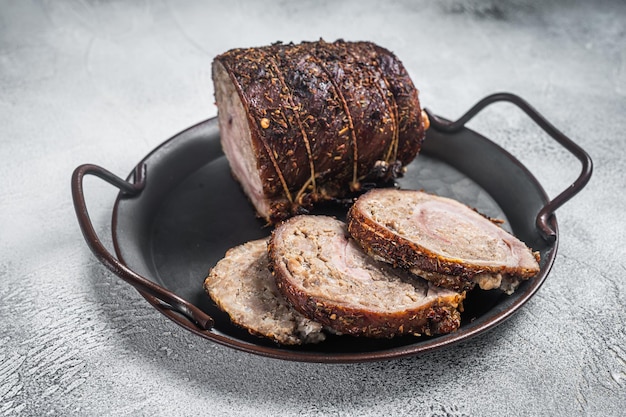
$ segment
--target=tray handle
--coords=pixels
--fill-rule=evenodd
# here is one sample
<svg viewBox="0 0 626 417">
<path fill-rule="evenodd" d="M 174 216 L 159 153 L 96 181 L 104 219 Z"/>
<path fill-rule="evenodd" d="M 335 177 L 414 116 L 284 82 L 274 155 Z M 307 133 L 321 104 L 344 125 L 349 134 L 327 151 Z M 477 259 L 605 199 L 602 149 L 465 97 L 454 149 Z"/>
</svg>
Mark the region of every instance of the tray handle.
<svg viewBox="0 0 626 417">
<path fill-rule="evenodd" d="M 588 182 L 591 176 L 593 167 L 591 158 L 584 150 L 555 127 L 521 97 L 510 93 L 496 93 L 486 97 L 478 102 L 460 118 L 453 122 L 446 121 L 436 116 L 426 109 L 432 127 L 437 130 L 449 133 L 454 133 L 464 128 L 465 124 L 483 109 L 493 103 L 503 101 L 509 102 L 515 105 L 523 111 L 541 128 L 549 135 L 579 159 L 582 164 L 582 169 L 576 180 L 566 189 L 545 205 L 538 213 L 536 219 L 536 224 L 543 238 L 550 242 L 556 240 L 556 232 L 550 224 L 550 220 L 556 210 L 580 191 Z"/>
<path fill-rule="evenodd" d="M 136 289 L 154 306 L 167 316 L 187 328 L 175 314 L 181 315 L 195 326 L 201 330 L 210 330 L 213 326 L 214 322 L 212 318 L 197 307 L 172 292 L 129 269 L 107 250 L 98 237 L 89 216 L 85 201 L 83 184 L 85 175 L 93 175 L 120 189 L 122 195 L 129 197 L 138 195 L 144 189 L 146 178 L 146 166 L 142 164 L 136 167 L 134 173 L 134 183 L 127 182 L 101 167 L 91 164 L 85 164 L 76 168 L 73 173 L 71 187 L 74 206 L 81 231 L 89 247 L 99 260 L 110 270 Z"/>
</svg>

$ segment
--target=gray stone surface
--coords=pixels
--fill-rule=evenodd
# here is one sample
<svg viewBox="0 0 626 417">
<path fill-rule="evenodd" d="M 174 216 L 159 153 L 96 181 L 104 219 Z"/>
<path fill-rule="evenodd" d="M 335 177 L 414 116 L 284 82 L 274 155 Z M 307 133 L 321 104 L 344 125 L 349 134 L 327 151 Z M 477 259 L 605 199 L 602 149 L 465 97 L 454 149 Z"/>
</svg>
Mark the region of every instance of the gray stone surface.
<svg viewBox="0 0 626 417">
<path fill-rule="evenodd" d="M 416 416 L 546 416 L 561 415 L 620 416 L 626 408 L 626 249 L 625 193 L 626 67 L 626 3 L 622 1 L 350 1 L 54 1 L 0 1 L 0 415 L 51 415 Z M 75 220 L 69 189 L 70 172 L 80 164 L 92 161 L 124 176 L 145 154 L 182 129 L 216 114 L 210 70 L 211 57 L 232 47 L 251 46 L 283 41 L 319 39 L 372 40 L 394 51 L 403 60 L 419 89 L 424 104 L 439 114 L 454 119 L 481 97 L 496 91 L 511 91 L 524 97 L 593 156 L 595 173 L 587 188 L 557 212 L 562 237 L 554 268 L 538 294 L 508 322 L 477 338 L 427 355 L 383 362 L 337 365 L 292 363 L 255 356 L 219 346 L 184 331 L 155 311 L 130 287 L 100 265 L 85 245 Z M 541 180 L 551 197 L 567 187 L 578 174 L 578 163 L 510 105 L 500 104 L 486 111 L 471 126 L 510 150 Z M 106 244 L 115 190 L 98 180 L 86 180 L 90 214 Z"/>
</svg>

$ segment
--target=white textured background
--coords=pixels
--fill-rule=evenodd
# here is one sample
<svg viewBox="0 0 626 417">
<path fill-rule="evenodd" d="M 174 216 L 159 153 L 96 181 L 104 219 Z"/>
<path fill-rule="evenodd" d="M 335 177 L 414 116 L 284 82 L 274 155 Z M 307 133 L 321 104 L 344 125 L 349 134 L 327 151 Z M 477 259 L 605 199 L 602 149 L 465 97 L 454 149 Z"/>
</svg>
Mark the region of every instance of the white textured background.
<svg viewBox="0 0 626 417">
<path fill-rule="evenodd" d="M 626 408 L 626 220 L 626 3 L 622 1 L 326 1 L 156 1 L 0 0 L 0 415 L 81 415 L 388 416 L 573 416 L 621 416 Z M 275 42 L 319 39 L 372 40 L 392 50 L 402 59 L 420 90 L 423 103 L 441 115 L 454 119 L 484 95 L 505 90 L 521 95 L 592 155 L 596 172 L 587 188 L 558 211 L 561 239 L 555 266 L 538 294 L 513 318 L 487 334 L 451 348 L 418 357 L 377 363 L 342 365 L 299 364 L 258 357 L 222 347 L 185 332 L 152 309 L 137 293 L 95 261 L 81 237 L 71 203 L 69 181 L 72 169 L 85 162 L 97 163 L 124 177 L 145 154 L 178 131 L 216 114 L 209 68 L 212 57 L 232 47 L 255 46 Z M 472 126 L 514 153 L 541 180 L 551 197 L 569 185 L 579 172 L 578 162 L 534 127 L 519 111 L 502 103 L 485 112 Z M 100 181 L 86 180 L 88 207 L 100 235 L 107 237 L 115 190 Z"/>
</svg>

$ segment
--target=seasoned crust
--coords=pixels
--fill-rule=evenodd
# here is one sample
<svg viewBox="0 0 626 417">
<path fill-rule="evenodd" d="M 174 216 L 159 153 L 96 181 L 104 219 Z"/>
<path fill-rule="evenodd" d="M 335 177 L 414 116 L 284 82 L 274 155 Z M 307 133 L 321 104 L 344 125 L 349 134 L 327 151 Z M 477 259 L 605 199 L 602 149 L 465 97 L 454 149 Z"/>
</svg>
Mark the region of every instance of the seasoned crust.
<svg viewBox="0 0 626 417">
<path fill-rule="evenodd" d="M 278 289 L 300 313 L 340 333 L 380 338 L 387 338 L 404 334 L 426 335 L 450 333 L 460 326 L 460 307 L 465 295 L 436 287 L 421 279 L 412 277 L 400 270 L 395 270 L 387 265 L 376 261 L 363 252 L 354 241 L 347 236 L 345 223 L 330 217 L 301 215 L 292 218 L 277 226 L 270 239 L 269 248 L 270 267 L 274 273 Z"/>
<path fill-rule="evenodd" d="M 500 288 L 511 294 L 520 282 L 536 275 L 539 271 L 539 254 L 532 251 L 516 238 L 476 211 L 454 200 L 414 190 L 378 189 L 369 192 L 360 197 L 347 213 L 348 231 L 367 253 L 377 259 L 408 270 L 438 285 L 458 291 L 471 290 L 477 283 L 484 289 Z M 449 233 L 430 230 L 428 223 L 436 214 L 436 224 Z M 419 241 L 413 236 L 415 232 L 406 232 L 410 228 L 416 228 L 425 241 Z M 514 254 L 513 259 L 503 258 L 507 250 Z M 441 246 L 435 249 L 429 245 Z M 423 209 L 425 214 L 417 212 Z M 468 230 L 476 235 L 468 234 Z"/>
<path fill-rule="evenodd" d="M 229 250 L 210 272 L 204 283 L 204 288 L 220 309 L 228 313 L 233 323 L 248 330 L 252 334 L 266 337 L 285 345 L 297 345 L 305 343 L 316 343 L 325 339 L 322 326 L 308 319 L 292 308 L 277 289 L 274 279 L 268 268 L 267 247 L 267 238 L 242 244 Z"/>
</svg>

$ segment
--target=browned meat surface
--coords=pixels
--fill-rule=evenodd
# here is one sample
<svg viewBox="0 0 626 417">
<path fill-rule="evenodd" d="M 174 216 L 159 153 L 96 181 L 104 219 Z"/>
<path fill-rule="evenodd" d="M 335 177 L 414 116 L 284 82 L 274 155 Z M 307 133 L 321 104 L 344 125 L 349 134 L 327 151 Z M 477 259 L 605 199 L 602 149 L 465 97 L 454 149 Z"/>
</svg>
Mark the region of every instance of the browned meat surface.
<svg viewBox="0 0 626 417">
<path fill-rule="evenodd" d="M 534 276 L 539 272 L 538 253 L 533 253 L 525 244 L 493 222 L 460 202 L 418 191 L 389 189 L 377 189 L 362 195 L 348 212 L 348 230 L 364 249 L 375 258 L 408 270 L 438 285 L 460 291 L 471 289 L 477 284 L 484 290 L 498 288 L 511 294 L 521 281 Z"/>
<path fill-rule="evenodd" d="M 228 313 L 232 321 L 255 335 L 264 336 L 286 345 L 294 345 L 319 342 L 325 339 L 325 335 L 322 331 L 322 326 L 304 317 L 290 306 L 278 291 L 275 281 L 268 268 L 267 239 L 247 243 L 229 250 L 226 255 L 210 272 L 204 283 L 205 290 L 222 310 Z"/>
<path fill-rule="evenodd" d="M 395 269 L 370 257 L 348 236 L 345 223 L 327 216 L 300 215 L 293 217 L 277 226 L 272 235 L 269 246 L 270 266 L 274 273 L 279 290 L 301 314 L 342 334 L 375 337 L 391 337 L 404 334 L 439 334 L 452 332 L 460 326 L 459 307 L 465 295 L 443 288 L 439 288 L 418 277 L 413 277 L 401 270 Z"/>
<path fill-rule="evenodd" d="M 273 223 L 309 208 L 317 201 L 335 198 L 360 189 L 363 182 L 390 178 L 401 175 L 403 169 L 419 152 L 428 120 L 421 110 L 417 91 L 401 62 L 391 52 L 372 43 L 338 41 L 329 43 L 321 41 L 296 44 L 276 44 L 264 47 L 231 50 L 215 58 L 212 70 L 222 145 L 234 175 L 254 205 L 259 215 Z"/>
</svg>

